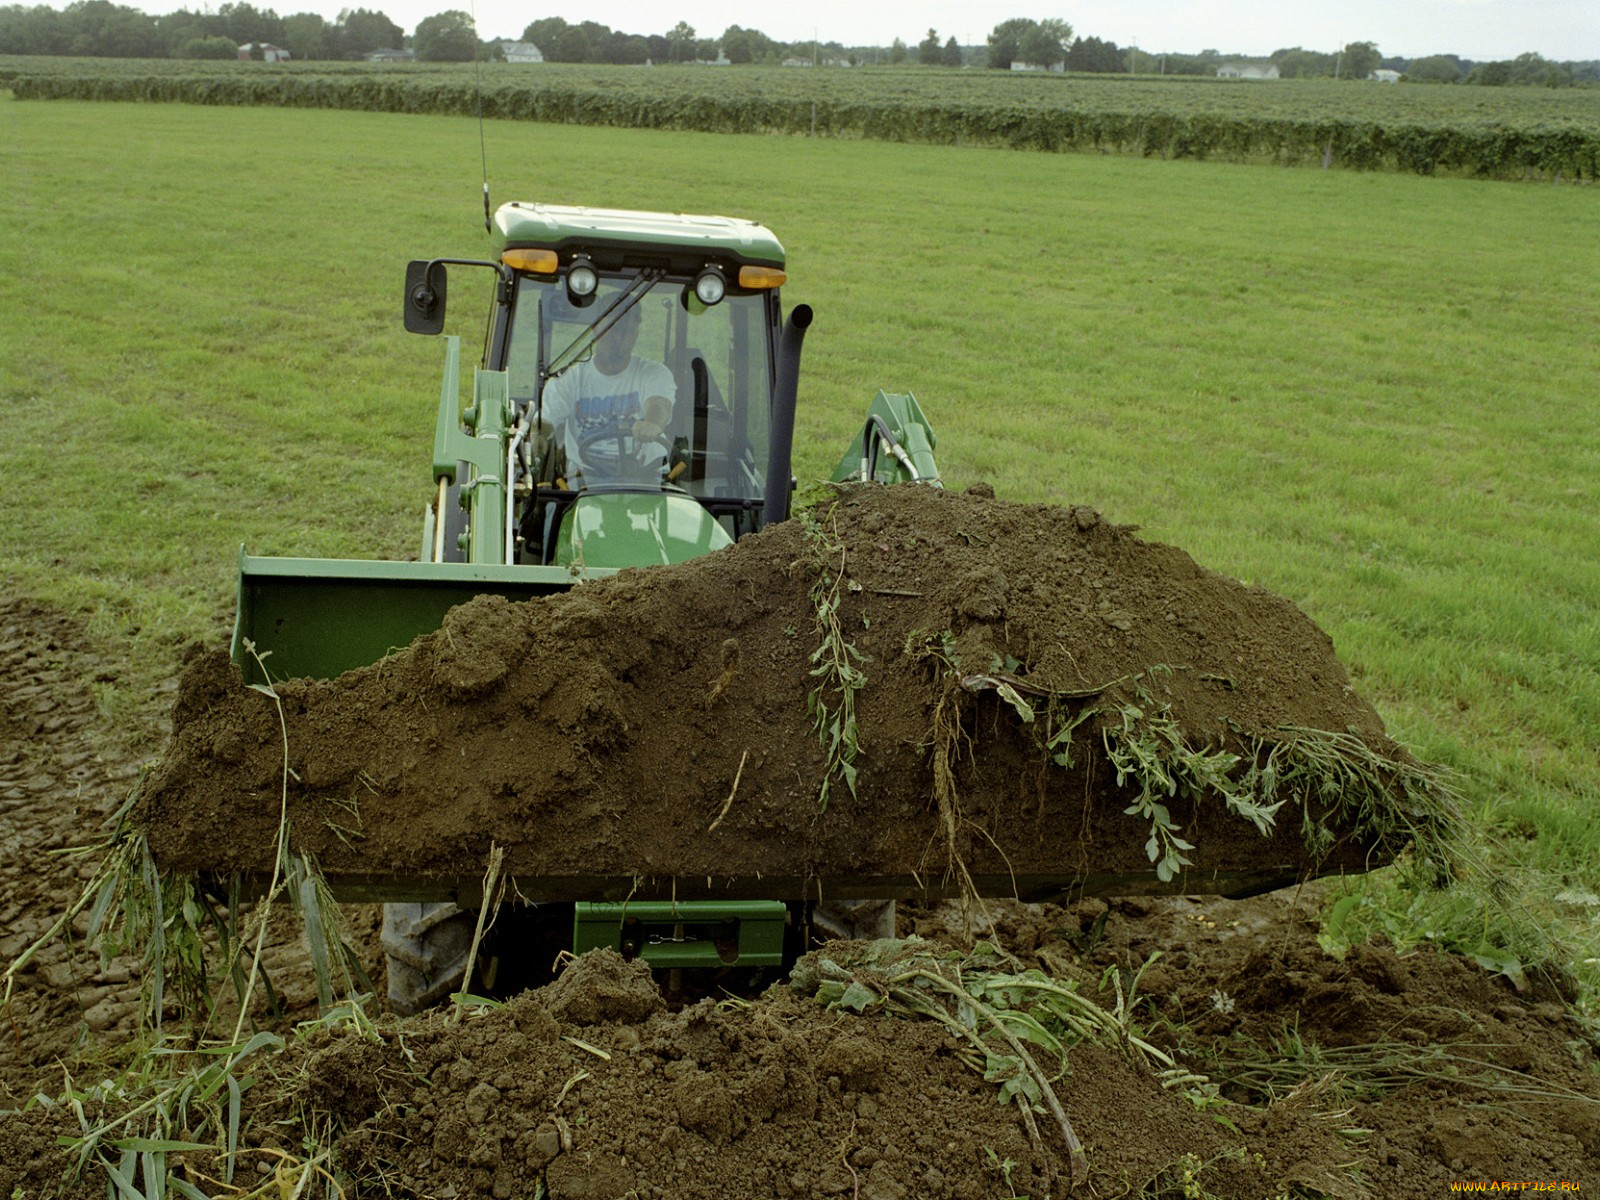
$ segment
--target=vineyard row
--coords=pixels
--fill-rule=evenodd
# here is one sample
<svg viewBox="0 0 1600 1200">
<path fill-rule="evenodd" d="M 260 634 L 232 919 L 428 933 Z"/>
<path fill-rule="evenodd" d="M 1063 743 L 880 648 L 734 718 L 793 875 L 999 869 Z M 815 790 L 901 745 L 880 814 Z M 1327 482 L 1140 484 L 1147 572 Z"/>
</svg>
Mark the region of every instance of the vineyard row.
<svg viewBox="0 0 1600 1200">
<path fill-rule="evenodd" d="M 471 116 L 498 119 L 718 133 L 783 134 L 1052 151 L 1085 151 L 1179 158 L 1260 161 L 1432 174 L 1439 171 L 1494 178 L 1594 180 L 1600 172 L 1600 124 L 1571 118 L 1434 120 L 1310 110 L 1303 115 L 1254 112 L 1182 111 L 1184 105 L 1083 105 L 1067 95 L 1056 105 L 1004 103 L 975 98 L 941 100 L 907 96 L 868 98 L 720 95 L 712 91 L 645 87 L 608 87 L 578 82 L 492 81 L 480 88 L 466 78 L 370 74 L 75 74 L 16 74 L 9 83 L 18 100 L 63 99 L 294 107 Z"/>
</svg>

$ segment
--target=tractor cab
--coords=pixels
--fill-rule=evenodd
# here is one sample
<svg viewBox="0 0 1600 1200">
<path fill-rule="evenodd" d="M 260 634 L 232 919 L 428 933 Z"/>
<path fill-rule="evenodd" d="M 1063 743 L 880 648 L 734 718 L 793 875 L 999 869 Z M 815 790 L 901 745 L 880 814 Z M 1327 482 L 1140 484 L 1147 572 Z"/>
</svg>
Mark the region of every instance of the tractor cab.
<svg viewBox="0 0 1600 1200">
<path fill-rule="evenodd" d="M 505 356 L 510 399 L 527 434 L 518 444 L 514 486 L 519 514 L 515 549 L 519 563 L 597 562 L 595 540 L 608 537 L 609 513 L 625 514 L 628 530 L 655 513 L 674 524 L 661 543 L 704 553 L 759 527 L 766 496 L 778 324 L 773 289 L 730 291 L 718 273 L 691 278 L 642 267 L 605 273 L 576 267 L 581 295 L 573 294 L 573 267 L 554 279 L 522 274 L 516 281 Z M 638 552 L 624 548 L 625 561 L 605 565 L 635 565 Z"/>
<path fill-rule="evenodd" d="M 406 323 L 416 333 L 442 330 L 446 265 L 492 266 L 498 278 L 472 405 L 461 418 L 500 427 L 509 442 L 507 459 L 490 465 L 436 455 L 435 477 L 442 481 L 435 528 L 443 535 L 437 560 L 606 569 L 683 561 L 723 546 L 787 513 L 794 393 L 800 335 L 793 332 L 787 401 L 780 391 L 786 344 L 778 291 L 785 278 L 783 248 L 764 226 L 731 218 L 507 203 L 490 221 L 494 261 L 438 260 L 412 263 L 407 282 Z M 493 513 L 481 502 L 480 491 L 497 495 Z M 481 526 L 495 525 L 492 543 Z M 800 309 L 802 331 L 810 310 Z"/>
</svg>

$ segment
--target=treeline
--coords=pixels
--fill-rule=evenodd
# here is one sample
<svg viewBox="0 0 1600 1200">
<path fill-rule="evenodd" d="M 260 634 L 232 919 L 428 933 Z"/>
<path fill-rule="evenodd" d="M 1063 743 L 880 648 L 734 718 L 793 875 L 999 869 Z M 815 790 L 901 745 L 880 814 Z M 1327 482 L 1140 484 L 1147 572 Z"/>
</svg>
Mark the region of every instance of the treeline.
<svg viewBox="0 0 1600 1200">
<path fill-rule="evenodd" d="M 535 44 L 547 62 L 623 65 L 692 62 L 769 65 L 800 63 L 834 66 L 914 64 L 937 67 L 1027 68 L 1085 74 L 1215 76 L 1221 67 L 1240 58 L 1208 49 L 1195 54 L 1155 53 L 1091 36 L 1076 36 L 1067 21 L 1012 18 L 995 26 L 982 45 L 962 45 L 932 28 L 914 45 L 897 38 L 890 46 L 848 47 L 836 41 L 783 43 L 758 30 L 731 25 L 717 37 L 704 37 L 682 20 L 663 34 L 628 33 L 592 20 L 572 24 L 557 16 L 534 20 L 515 37 L 481 39 L 468 12 L 451 9 L 421 20 L 411 36 L 381 12 L 362 8 L 342 11 L 334 22 L 310 12 L 281 16 L 243 0 L 156 16 L 107 0 L 74 0 L 63 9 L 15 4 L 0 6 L 0 55 L 131 58 L 232 59 L 246 46 L 276 45 L 297 61 L 358 60 L 377 50 L 409 50 L 421 61 L 454 62 L 503 58 L 506 44 L 517 41 Z M 1291 46 L 1267 58 L 1280 78 L 1369 79 L 1380 67 L 1394 70 L 1407 82 L 1505 86 L 1558 87 L 1600 83 L 1600 61 L 1554 62 L 1532 52 L 1505 61 L 1475 62 L 1448 54 L 1410 60 L 1384 58 L 1372 42 L 1352 42 L 1330 53 Z"/>
<path fill-rule="evenodd" d="M 1600 83 L 1600 60 L 1577 62 L 1554 62 L 1530 51 L 1511 60 L 1474 62 L 1452 55 L 1434 55 L 1395 65 L 1403 71 L 1402 78 L 1408 82 L 1486 86 L 1562 87 Z"/>
<path fill-rule="evenodd" d="M 106 0 L 76 0 L 62 11 L 44 6 L 0 5 L 0 54 L 122 58 L 235 59 L 241 46 L 270 44 L 287 49 L 296 60 L 359 59 L 376 50 L 402 47 L 406 32 L 382 13 L 365 9 L 344 10 L 333 23 L 314 13 L 296 13 L 284 18 L 246 3 L 225 3 L 214 12 L 183 9 L 158 17 Z"/>
<path fill-rule="evenodd" d="M 1477 62 L 1452 54 L 1434 55 L 1412 59 L 1384 58 L 1372 42 L 1355 42 L 1335 52 L 1319 52 L 1296 47 L 1277 50 L 1266 60 L 1278 68 L 1279 78 L 1367 78 L 1380 69 L 1395 71 L 1403 82 L 1465 84 L 1480 86 L 1517 86 L 1558 87 L 1600 83 L 1600 60 L 1555 62 L 1529 51 L 1511 60 Z"/>
</svg>

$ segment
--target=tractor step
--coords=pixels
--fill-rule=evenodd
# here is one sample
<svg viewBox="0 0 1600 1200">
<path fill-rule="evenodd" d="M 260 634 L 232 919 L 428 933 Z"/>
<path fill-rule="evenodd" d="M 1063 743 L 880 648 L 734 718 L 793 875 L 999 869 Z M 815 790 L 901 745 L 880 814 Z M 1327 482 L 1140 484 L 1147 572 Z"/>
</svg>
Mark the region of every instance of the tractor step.
<svg viewBox="0 0 1600 1200">
<path fill-rule="evenodd" d="M 701 902 L 648 901 L 644 902 L 580 902 L 575 906 L 573 950 L 576 954 L 603 947 L 615 949 L 626 958 L 639 958 L 655 969 L 693 967 L 774 966 L 783 963 L 787 908 L 783 901 Z"/>
</svg>

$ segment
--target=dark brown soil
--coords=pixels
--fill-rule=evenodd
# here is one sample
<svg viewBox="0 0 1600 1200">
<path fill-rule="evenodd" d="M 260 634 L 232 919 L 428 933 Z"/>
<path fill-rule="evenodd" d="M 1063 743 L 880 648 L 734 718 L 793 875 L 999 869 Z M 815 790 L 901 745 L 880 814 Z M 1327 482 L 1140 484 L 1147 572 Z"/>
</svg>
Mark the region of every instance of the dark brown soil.
<svg viewBox="0 0 1600 1200">
<path fill-rule="evenodd" d="M 94 859 L 62 852 L 103 840 L 109 834 L 101 825 L 121 804 L 140 766 L 124 749 L 102 736 L 93 687 L 116 678 L 116 664 L 84 633 L 81 622 L 18 597 L 0 596 L 0 868 L 0 969 L 10 964 L 49 930 L 97 868 Z M 132 963 L 101 964 L 93 955 L 74 953 L 61 942 L 50 942 L 14 978 L 12 1002 L 0 1024 L 0 1106 L 18 1103 L 38 1086 L 60 1082 L 50 1063 L 95 1036 L 125 1036 L 134 1026 L 139 988 Z M 72 926 L 78 937 L 88 928 L 86 914 Z"/>
<path fill-rule="evenodd" d="M 1148 819 L 1130 815 L 1099 738 L 1124 705 L 1169 712 L 1192 744 L 1251 752 L 1250 740 L 1294 726 L 1354 735 L 1380 755 L 1403 758 L 1370 706 L 1352 691 L 1327 637 L 1286 599 L 1202 569 L 1178 549 L 1144 541 L 1084 508 L 1061 510 L 917 488 L 846 491 L 810 534 L 795 520 L 692 564 L 633 572 L 521 605 L 486 596 L 452 611 L 442 629 L 379 663 L 332 681 L 289 681 L 276 686 L 287 723 L 289 816 L 296 846 L 314 851 L 336 886 L 370 872 L 446 891 L 481 878 L 492 842 L 529 898 L 668 893 L 703 887 L 718 895 L 900 895 L 954 890 L 952 848 L 986 893 L 1045 899 L 1070 892 L 1153 888 Z M 139 817 L 160 862 L 175 869 L 268 871 L 280 810 L 285 740 L 273 698 L 243 687 L 230 663 L 213 653 L 185 673 L 171 750 L 146 787 Z M 1342 841 L 1322 863 L 1309 860 L 1297 810 L 1267 838 L 1211 797 L 1170 800 L 1195 867 L 1169 890 L 1235 892 L 1310 869 L 1358 869 L 1372 854 L 1371 837 L 1337 815 L 1326 818 Z M 865 680 L 856 697 L 860 752 L 854 795 L 833 772 L 824 813 L 819 797 L 831 768 L 807 707 L 813 691 L 837 707 L 832 677 L 816 673 L 819 598 L 836 597 L 842 638 L 854 645 Z M 1098 713 L 1075 733 L 1071 768 L 1051 767 L 1041 742 L 1088 705 Z M 1000 673 L 1031 698 L 1040 718 L 1028 724 L 982 676 Z M 935 765 L 941 748 L 955 765 L 953 794 L 937 797 Z M 1310 815 L 1321 817 L 1324 798 L 1309 795 Z"/>
<path fill-rule="evenodd" d="M 1060 1132 L 1040 1113 L 1037 1137 L 935 1022 L 824 1006 L 783 982 L 757 997 L 669 1008 L 644 970 L 600 951 L 503 1007 L 381 1019 L 376 1031 L 294 1030 L 316 1007 L 304 958 L 281 932 L 271 954 L 288 1015 L 258 1018 L 287 1037 L 286 1051 L 254 1060 L 235 1191 L 204 1183 L 221 1175 L 210 1155 L 192 1155 L 189 1178 L 210 1194 L 293 1191 L 295 1176 L 272 1173 L 325 1145 L 348 1197 L 645 1197 L 841 1196 L 851 1198 L 1064 1196 L 1068 1164 Z M 1117 1049 L 1073 1048 L 1054 1086 L 1087 1157 L 1089 1180 L 1072 1195 L 1243 1199 L 1445 1196 L 1456 1182 L 1598 1186 L 1600 1082 L 1592 1047 L 1555 989 L 1535 978 L 1525 993 L 1458 956 L 1367 945 L 1337 960 L 1318 945 L 1314 916 L 1324 882 L 1246 900 L 1167 895 L 1043 904 L 996 902 L 975 917 L 950 903 L 901 908 L 901 933 L 958 950 L 978 935 L 1113 1008 L 1109 968 L 1136 991 L 1133 1020 L 1141 1036 L 1214 1082 L 1164 1086 L 1153 1069 Z M 880 759 L 923 773 L 931 679 L 901 657 L 904 590 L 940 595 L 917 612 L 954 633 L 963 664 L 1011 654 L 1053 688 L 1108 682 L 1128 656 L 1177 668 L 1156 682 L 1191 729 L 1215 726 L 1208 681 L 1223 658 L 1180 617 L 1230 603 L 1250 654 L 1229 667 L 1228 708 L 1248 731 L 1287 721 L 1347 729 L 1385 746 L 1376 717 L 1350 693 L 1324 637 L 1283 601 L 1203 573 L 1177 551 L 1146 545 L 1093 519 L 948 496 L 919 500 L 934 516 L 858 513 L 838 525 L 857 592 L 847 592 L 846 620 L 884 692 L 862 691 L 862 797 L 887 781 Z M 569 789 L 603 787 L 618 769 L 595 751 L 599 729 L 622 749 L 655 738 L 647 697 L 678 699 L 684 728 L 708 733 L 669 775 L 690 803 L 698 836 L 722 808 L 741 750 L 774 744 L 777 709 L 759 697 L 768 659 L 805 687 L 812 619 L 785 589 L 727 597 L 668 571 L 583 589 L 515 630 L 502 676 L 446 706 L 509 729 L 516 703 L 569 706 L 563 737 L 539 744 L 567 768 Z M 73 902 L 94 865 L 45 852 L 92 841 L 138 772 L 137 755 L 100 735 L 93 686 L 115 682 L 118 658 L 71 617 L 0 595 L 0 951 L 15 956 Z M 0 1025 L 0 1197 L 105 1196 L 103 1173 L 63 1185 L 68 1160 L 57 1139 L 80 1131 L 70 1108 L 29 1099 L 116 1075 L 135 1039 L 140 964 L 53 942 L 15 973 L 15 994 Z M 762 811 L 789 785 L 810 805 L 821 773 L 803 710 L 779 744 L 807 774 L 785 786 L 771 764 L 744 778 L 725 822 L 754 844 Z M 518 681 L 585 621 L 631 651 L 589 666 L 568 657 L 545 692 Z M 181 733 L 242 698 L 194 673 L 177 706 Z M 800 596 L 816 573 L 808 544 L 771 532 L 750 548 L 777 566 L 798 563 Z M 480 815 L 493 795 L 486 731 L 456 778 Z M 930 528 L 959 529 L 970 560 L 915 574 Z M 682 626 L 649 636 L 643 607 L 660 591 L 689 601 Z M 442 638 L 413 650 L 416 687 L 453 678 Z M 1061 571 L 1018 571 L 1000 549 L 1021 542 L 1063 557 Z M 996 803 L 981 758 L 962 760 L 963 795 Z M 999 703 L 966 712 L 968 734 L 1012 728 Z M 411 714 L 421 745 L 453 748 L 451 726 Z M 605 721 L 586 718 L 580 681 L 606 681 Z M 282 689 L 300 722 L 323 684 Z M 1086 592 L 1060 586 L 1076 566 L 1102 583 Z M 219 819 L 190 832 L 231 841 L 235 824 Z M 839 790 L 826 819 L 860 817 Z M 371 942 L 371 909 L 349 909 Z M 1006 581 L 987 592 L 975 579 L 988 570 Z M 891 708 L 914 713 L 894 735 Z"/>
</svg>

